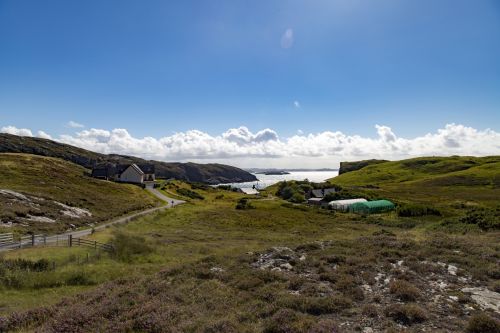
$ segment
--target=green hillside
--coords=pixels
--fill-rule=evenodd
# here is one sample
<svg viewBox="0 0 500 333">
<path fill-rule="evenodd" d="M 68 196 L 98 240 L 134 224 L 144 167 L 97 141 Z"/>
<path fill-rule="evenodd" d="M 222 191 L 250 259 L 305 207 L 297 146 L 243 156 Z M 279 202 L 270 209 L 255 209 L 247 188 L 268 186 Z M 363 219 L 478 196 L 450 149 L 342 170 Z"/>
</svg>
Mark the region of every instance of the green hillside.
<svg viewBox="0 0 500 333">
<path fill-rule="evenodd" d="M 382 198 L 387 198 L 399 203 L 419 203 L 439 207 L 452 214 L 469 207 L 488 208 L 498 207 L 500 195 L 500 156 L 480 157 L 430 157 L 416 158 L 399 161 L 386 162 L 367 166 L 359 170 L 345 173 L 329 181 L 344 188 L 364 192 Z"/>
<path fill-rule="evenodd" d="M 88 176 L 88 170 L 75 164 L 59 159 L 26 154 L 18 154 L 2 153 L 0 157 L 0 219 L 2 228 L 0 232 L 24 232 L 28 231 L 45 232 L 65 231 L 73 225 L 77 227 L 96 223 L 133 211 L 157 205 L 157 200 L 140 188 L 133 185 L 119 184 L 94 179 Z"/>
<path fill-rule="evenodd" d="M 252 181 L 258 180 L 255 176 L 248 172 L 236 167 L 216 163 L 208 164 L 166 162 L 147 160 L 132 156 L 113 154 L 102 154 L 83 149 L 51 140 L 32 137 L 18 136 L 4 133 L 0 133 L 0 153 L 24 153 L 58 158 L 75 163 L 89 169 L 100 164 L 128 164 L 132 163 L 141 164 L 155 164 L 156 178 L 175 179 L 196 182 L 201 182 L 213 184 Z"/>
</svg>

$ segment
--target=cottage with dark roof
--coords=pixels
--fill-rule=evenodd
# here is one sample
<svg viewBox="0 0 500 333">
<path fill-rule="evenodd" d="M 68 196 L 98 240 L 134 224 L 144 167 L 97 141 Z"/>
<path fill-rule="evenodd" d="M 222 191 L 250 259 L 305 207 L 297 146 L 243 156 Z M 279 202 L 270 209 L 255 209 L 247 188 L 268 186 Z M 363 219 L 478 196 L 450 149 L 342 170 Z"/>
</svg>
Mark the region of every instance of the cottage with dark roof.
<svg viewBox="0 0 500 333">
<path fill-rule="evenodd" d="M 118 164 L 116 165 L 109 165 L 101 166 L 97 167 L 92 170 L 92 177 L 106 180 L 110 180 L 120 182 L 134 183 L 141 184 L 145 182 L 155 182 L 155 168 L 153 164 L 144 164 L 140 165 L 134 164 Z"/>
<path fill-rule="evenodd" d="M 321 189 L 314 189 L 310 191 L 309 196 L 312 198 L 322 198 L 331 193 L 335 193 L 336 192 L 335 188 L 325 188 Z"/>
</svg>

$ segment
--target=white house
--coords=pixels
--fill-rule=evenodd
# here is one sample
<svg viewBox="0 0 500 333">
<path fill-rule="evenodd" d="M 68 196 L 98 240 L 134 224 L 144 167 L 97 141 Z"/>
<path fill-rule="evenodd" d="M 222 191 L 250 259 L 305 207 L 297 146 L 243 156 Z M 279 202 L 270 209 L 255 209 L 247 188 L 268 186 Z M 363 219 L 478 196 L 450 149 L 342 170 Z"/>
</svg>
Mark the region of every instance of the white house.
<svg viewBox="0 0 500 333">
<path fill-rule="evenodd" d="M 239 190 L 243 193 L 249 195 L 258 195 L 259 193 L 259 191 L 254 188 L 240 188 Z"/>
<path fill-rule="evenodd" d="M 137 183 L 141 184 L 144 182 L 144 178 L 145 174 L 136 164 L 132 164 L 126 168 L 119 176 L 119 182 Z"/>
</svg>

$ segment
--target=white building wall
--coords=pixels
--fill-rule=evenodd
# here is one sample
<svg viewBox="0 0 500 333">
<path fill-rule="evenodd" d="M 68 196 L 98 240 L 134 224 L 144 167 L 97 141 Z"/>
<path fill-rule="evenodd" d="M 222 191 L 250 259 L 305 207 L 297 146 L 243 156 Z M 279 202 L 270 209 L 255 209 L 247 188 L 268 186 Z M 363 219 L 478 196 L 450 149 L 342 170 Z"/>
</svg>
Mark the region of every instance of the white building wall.
<svg viewBox="0 0 500 333">
<path fill-rule="evenodd" d="M 144 174 L 139 173 L 133 166 L 129 166 L 120 176 L 120 181 L 124 182 L 137 183 L 143 183 L 144 179 Z"/>
</svg>

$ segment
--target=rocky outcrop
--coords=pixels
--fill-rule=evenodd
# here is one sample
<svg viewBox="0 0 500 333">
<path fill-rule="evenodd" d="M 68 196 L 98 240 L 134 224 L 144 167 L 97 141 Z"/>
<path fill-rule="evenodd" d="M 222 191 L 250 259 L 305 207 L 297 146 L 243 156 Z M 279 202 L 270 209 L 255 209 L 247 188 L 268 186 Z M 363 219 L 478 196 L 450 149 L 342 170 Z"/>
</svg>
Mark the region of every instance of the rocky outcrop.
<svg viewBox="0 0 500 333">
<path fill-rule="evenodd" d="M 367 160 L 348 162 L 340 162 L 339 175 L 344 173 L 358 170 L 363 168 L 369 165 L 382 163 L 387 162 L 389 162 L 387 160 L 383 160 L 371 159 L 372 160 Z"/>
</svg>

